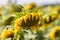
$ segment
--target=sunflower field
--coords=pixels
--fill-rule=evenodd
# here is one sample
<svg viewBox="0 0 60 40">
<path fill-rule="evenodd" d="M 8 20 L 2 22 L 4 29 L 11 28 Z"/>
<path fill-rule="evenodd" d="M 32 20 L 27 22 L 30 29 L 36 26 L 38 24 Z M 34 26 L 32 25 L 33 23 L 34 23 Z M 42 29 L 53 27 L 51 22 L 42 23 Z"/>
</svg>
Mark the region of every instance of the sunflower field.
<svg viewBox="0 0 60 40">
<path fill-rule="evenodd" d="M 23 5 L 15 5 L 17 4 L 8 5 L 8 4 L 1 7 L 0 8 L 0 40 L 60 40 L 60 4 L 56 4 L 42 5 L 38 6 L 34 3 L 31 3 L 25 6 Z"/>
</svg>

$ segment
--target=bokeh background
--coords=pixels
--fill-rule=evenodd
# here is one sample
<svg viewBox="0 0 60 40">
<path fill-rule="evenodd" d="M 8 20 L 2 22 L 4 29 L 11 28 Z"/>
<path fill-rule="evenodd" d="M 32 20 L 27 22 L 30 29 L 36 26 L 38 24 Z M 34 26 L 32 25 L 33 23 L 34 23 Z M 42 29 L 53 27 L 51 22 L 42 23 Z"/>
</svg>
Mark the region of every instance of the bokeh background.
<svg viewBox="0 0 60 40">
<path fill-rule="evenodd" d="M 58 40 L 58 39 L 60 40 L 60 0 L 0 0 L 0 39 L 14 40 L 14 39 L 18 40 L 17 39 L 21 40 L 19 39 L 24 40 L 48 40 L 49 39 L 50 40 L 51 36 L 53 38 L 51 39 Z M 37 23 L 38 25 L 37 26 L 34 24 L 34 26 L 32 26 L 32 31 L 30 26 L 34 23 L 36 22 L 34 22 L 32 22 L 37 20 L 38 20 L 40 21 Z M 37 19 L 35 20 L 34 18 L 34 20 L 33 19 L 31 23 L 31 20 L 34 16 L 38 16 L 36 17 L 39 18 L 39 19 Z M 25 27 L 25 23 L 23 26 L 22 28 L 20 25 L 23 25 L 21 24 L 26 22 L 28 26 L 26 26 Z M 26 16 L 29 20 L 29 21 L 28 23 L 27 19 L 25 19 Z M 30 16 L 32 13 L 32 17 L 30 20 L 30 18 L 29 14 Z M 21 27 L 22 30 L 20 31 L 19 27 L 20 28 Z M 39 15 L 33 15 L 37 13 Z M 16 19 L 20 19 L 18 20 L 16 22 Z M 20 20 L 22 19 L 22 21 L 19 21 Z M 40 17 L 41 17 L 41 21 L 40 18 Z M 21 23 L 19 22 L 23 22 L 22 23 Z M 13 38 L 12 36 L 13 34 Z M 57 39 L 55 38 L 59 38 Z M 6 35 L 7 34 L 9 35 Z M 8 39 L 9 38 L 11 39 Z"/>
<path fill-rule="evenodd" d="M 28 3 L 34 2 L 39 5 L 49 4 L 53 4 L 60 3 L 60 0 L 16 0 L 17 1 L 17 4 L 30 4 Z M 0 0 L 0 6 L 4 5 L 8 3 L 8 0 Z M 12 1 L 14 4 L 15 0 L 13 0 Z"/>
</svg>

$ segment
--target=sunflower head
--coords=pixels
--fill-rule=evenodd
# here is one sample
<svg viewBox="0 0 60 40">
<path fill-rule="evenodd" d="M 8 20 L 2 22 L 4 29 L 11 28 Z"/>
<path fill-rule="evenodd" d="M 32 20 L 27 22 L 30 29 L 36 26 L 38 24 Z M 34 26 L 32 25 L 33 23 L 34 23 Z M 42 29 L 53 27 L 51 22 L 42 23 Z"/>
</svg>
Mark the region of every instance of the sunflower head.
<svg viewBox="0 0 60 40">
<path fill-rule="evenodd" d="M 4 21 L 4 25 L 6 26 L 7 25 L 11 25 L 11 23 L 14 19 L 16 17 L 12 16 L 7 16 Z"/>
<path fill-rule="evenodd" d="M 24 8 L 27 10 L 31 9 L 36 6 L 35 3 L 32 3 L 28 5 Z"/>
<path fill-rule="evenodd" d="M 52 14 L 50 15 L 49 15 L 44 18 L 44 22 L 45 24 L 49 24 L 56 20 L 58 18 L 58 14 Z"/>
<path fill-rule="evenodd" d="M 52 39 L 55 38 L 60 37 L 60 26 L 58 26 L 54 28 L 50 34 L 50 38 Z"/>
<path fill-rule="evenodd" d="M 21 28 L 30 28 L 32 26 L 38 25 L 39 21 L 42 21 L 39 19 L 42 19 L 38 13 L 30 13 L 26 14 L 26 15 L 19 18 L 15 21 L 15 27 L 14 25 L 15 30 L 21 30 Z"/>
<path fill-rule="evenodd" d="M 2 38 L 13 38 L 14 36 L 14 31 L 11 29 L 6 30 L 8 29 L 4 29 L 1 35 Z"/>
</svg>

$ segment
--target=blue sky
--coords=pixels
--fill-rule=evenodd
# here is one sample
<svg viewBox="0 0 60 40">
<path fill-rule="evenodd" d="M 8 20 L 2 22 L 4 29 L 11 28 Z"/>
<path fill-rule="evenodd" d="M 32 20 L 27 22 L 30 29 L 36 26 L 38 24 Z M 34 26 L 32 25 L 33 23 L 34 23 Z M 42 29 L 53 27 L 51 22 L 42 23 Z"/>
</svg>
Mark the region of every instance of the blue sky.
<svg viewBox="0 0 60 40">
<path fill-rule="evenodd" d="M 17 4 L 27 4 L 31 2 L 36 2 L 36 4 L 40 5 L 45 4 L 56 3 L 60 3 L 60 0 L 17 0 Z M 8 0 L 0 0 L 0 6 L 7 4 Z M 15 0 L 13 0 L 13 1 L 14 1 Z"/>
</svg>

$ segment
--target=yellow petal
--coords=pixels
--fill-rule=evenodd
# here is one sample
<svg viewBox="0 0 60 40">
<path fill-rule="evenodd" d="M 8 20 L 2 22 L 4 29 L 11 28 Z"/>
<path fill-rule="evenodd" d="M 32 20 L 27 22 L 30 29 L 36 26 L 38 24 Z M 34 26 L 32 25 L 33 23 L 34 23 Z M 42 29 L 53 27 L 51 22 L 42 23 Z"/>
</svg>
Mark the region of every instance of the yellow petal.
<svg viewBox="0 0 60 40">
<path fill-rule="evenodd" d="M 32 13 L 32 21 L 35 15 L 35 13 Z"/>
<path fill-rule="evenodd" d="M 49 15 L 47 18 L 46 16 L 46 21 L 49 22 L 49 18 L 50 20 Z"/>
</svg>

